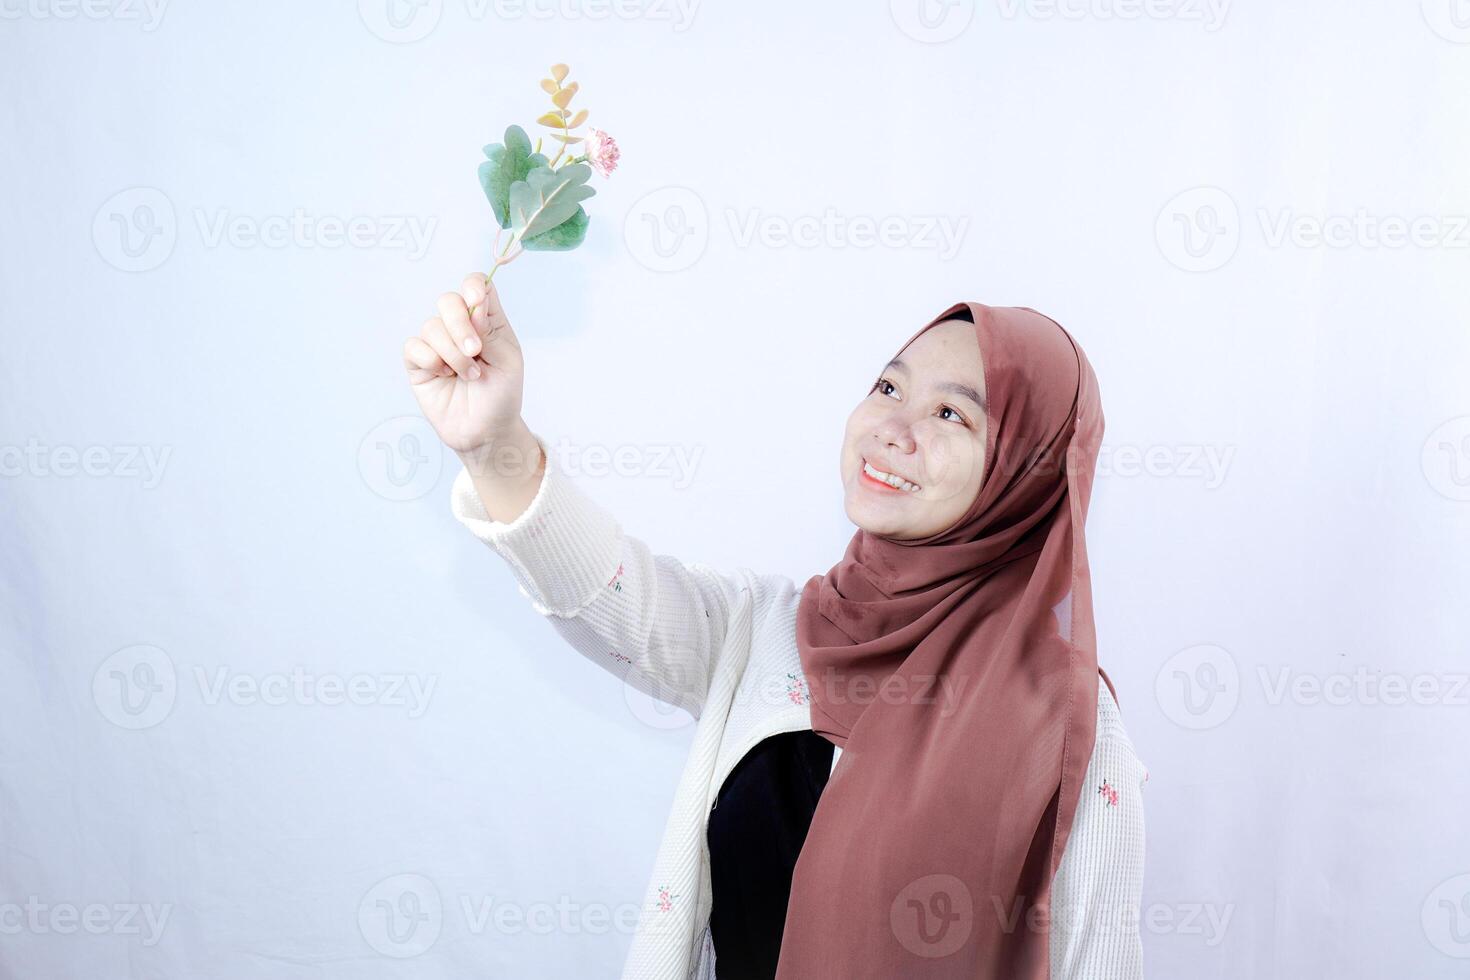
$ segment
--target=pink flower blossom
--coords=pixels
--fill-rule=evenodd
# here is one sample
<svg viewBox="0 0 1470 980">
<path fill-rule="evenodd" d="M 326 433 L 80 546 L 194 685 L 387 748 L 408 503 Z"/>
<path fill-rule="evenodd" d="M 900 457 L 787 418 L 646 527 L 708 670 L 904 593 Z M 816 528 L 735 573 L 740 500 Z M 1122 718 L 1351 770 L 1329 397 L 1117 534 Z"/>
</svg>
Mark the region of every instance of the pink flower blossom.
<svg viewBox="0 0 1470 980">
<path fill-rule="evenodd" d="M 589 133 L 586 143 L 586 157 L 588 162 L 596 172 L 606 179 L 616 167 L 620 156 L 620 151 L 614 138 L 602 130 L 594 128 Z"/>
</svg>

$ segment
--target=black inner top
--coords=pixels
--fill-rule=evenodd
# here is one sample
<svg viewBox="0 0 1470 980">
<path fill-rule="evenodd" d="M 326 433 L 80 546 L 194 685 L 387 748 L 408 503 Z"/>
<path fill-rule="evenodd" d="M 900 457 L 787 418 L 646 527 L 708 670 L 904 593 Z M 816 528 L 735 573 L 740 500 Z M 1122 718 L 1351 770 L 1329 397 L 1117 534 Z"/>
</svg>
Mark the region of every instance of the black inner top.
<svg viewBox="0 0 1470 980">
<path fill-rule="evenodd" d="M 709 818 L 708 834 L 713 900 L 710 925 L 718 980 L 771 980 L 775 975 L 794 867 L 820 796 L 830 775 L 835 745 L 811 730 L 775 734 L 762 740 L 736 764 L 721 788 Z"/>
</svg>

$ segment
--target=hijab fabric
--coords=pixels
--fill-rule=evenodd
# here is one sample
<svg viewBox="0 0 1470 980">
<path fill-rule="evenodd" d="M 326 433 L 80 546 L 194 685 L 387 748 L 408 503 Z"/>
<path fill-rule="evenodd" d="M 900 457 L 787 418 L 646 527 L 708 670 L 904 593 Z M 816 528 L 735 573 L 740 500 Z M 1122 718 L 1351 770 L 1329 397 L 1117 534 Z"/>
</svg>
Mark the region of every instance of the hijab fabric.
<svg viewBox="0 0 1470 980">
<path fill-rule="evenodd" d="M 797 646 L 809 691 L 812 729 L 844 750 L 819 802 L 795 867 L 776 980 L 925 980 L 929 978 L 1047 979 L 1051 885 L 1073 822 L 1095 738 L 1099 670 L 1084 527 L 1104 423 L 1095 375 L 1081 348 L 1057 322 L 1029 308 L 956 303 L 916 332 L 899 352 L 939 321 L 967 319 L 975 329 L 983 364 L 987 422 L 984 468 L 977 496 L 954 526 L 921 539 L 895 540 L 857 530 L 839 564 L 803 585 L 797 616 Z"/>
</svg>

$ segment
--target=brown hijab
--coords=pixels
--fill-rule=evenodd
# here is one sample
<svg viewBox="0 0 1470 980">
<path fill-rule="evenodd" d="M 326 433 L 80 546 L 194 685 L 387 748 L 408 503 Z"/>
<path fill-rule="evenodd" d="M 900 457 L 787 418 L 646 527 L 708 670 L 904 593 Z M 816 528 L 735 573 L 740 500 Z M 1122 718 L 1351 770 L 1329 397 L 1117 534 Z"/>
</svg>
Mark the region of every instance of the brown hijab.
<svg viewBox="0 0 1470 980">
<path fill-rule="evenodd" d="M 1059 324 L 1034 310 L 959 302 L 922 327 L 903 347 L 943 319 L 972 321 L 982 356 L 987 407 L 985 466 L 976 500 L 952 527 L 922 539 L 898 541 L 857 530 L 839 564 L 805 583 L 798 608 L 797 644 L 810 691 L 812 729 L 845 750 L 821 797 L 794 871 L 777 973 L 778 980 L 918 980 L 922 978 L 1047 979 L 1051 883 L 1068 838 L 1094 743 L 1099 673 L 1084 526 L 1104 422 L 1095 375 L 1081 348 Z"/>
</svg>

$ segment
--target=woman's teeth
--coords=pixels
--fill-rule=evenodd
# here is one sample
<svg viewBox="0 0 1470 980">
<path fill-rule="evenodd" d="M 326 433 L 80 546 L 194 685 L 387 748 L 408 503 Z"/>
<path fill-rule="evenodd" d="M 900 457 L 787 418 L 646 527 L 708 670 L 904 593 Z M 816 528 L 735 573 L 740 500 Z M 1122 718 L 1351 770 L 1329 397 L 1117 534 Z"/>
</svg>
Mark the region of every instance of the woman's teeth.
<svg viewBox="0 0 1470 980">
<path fill-rule="evenodd" d="M 897 476 L 878 471 L 864 460 L 863 466 L 864 472 L 873 478 L 897 488 L 910 492 L 917 491 L 920 487 Z"/>
</svg>

